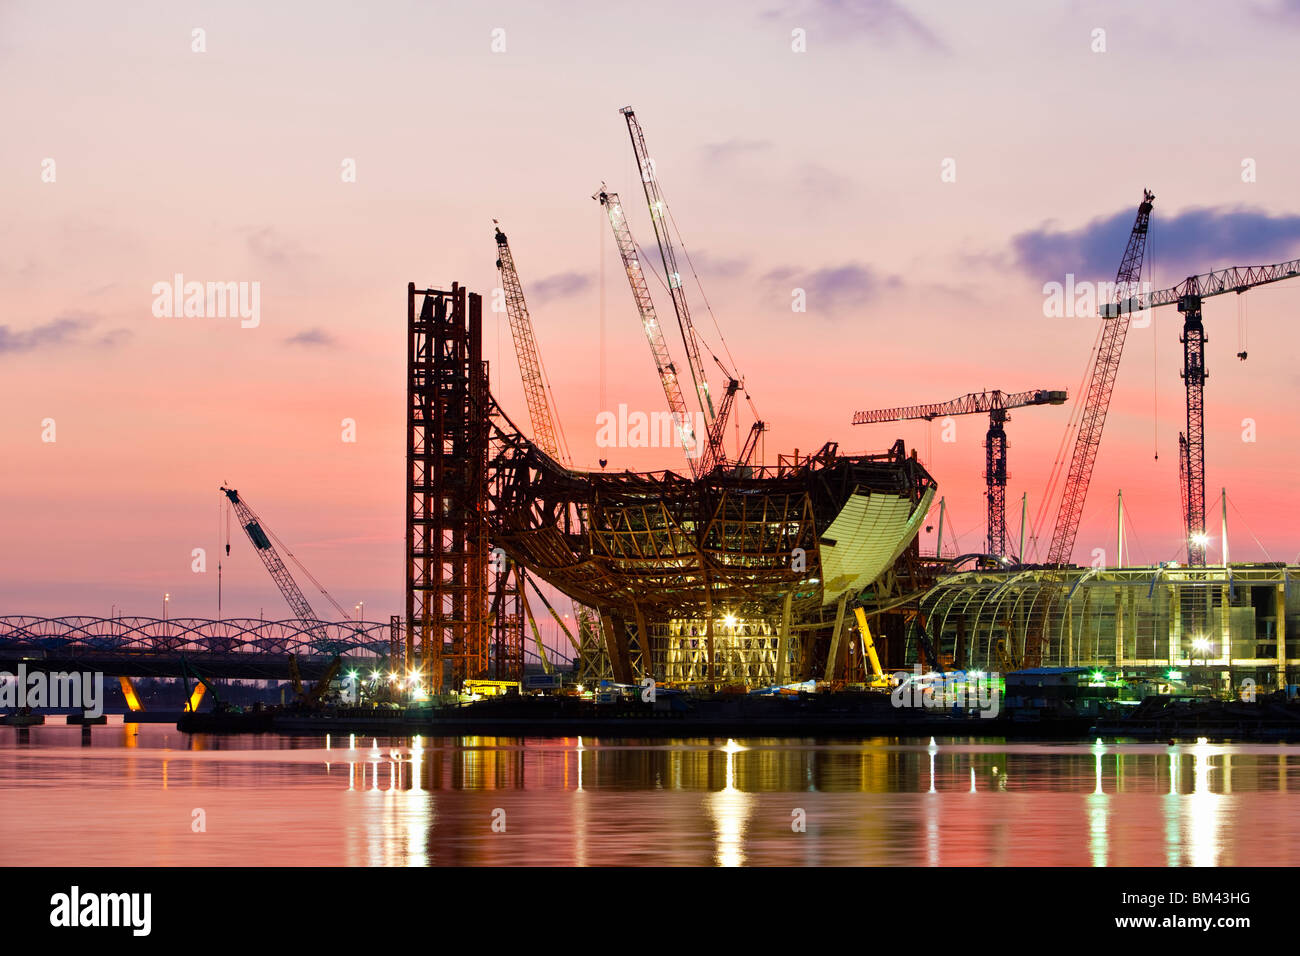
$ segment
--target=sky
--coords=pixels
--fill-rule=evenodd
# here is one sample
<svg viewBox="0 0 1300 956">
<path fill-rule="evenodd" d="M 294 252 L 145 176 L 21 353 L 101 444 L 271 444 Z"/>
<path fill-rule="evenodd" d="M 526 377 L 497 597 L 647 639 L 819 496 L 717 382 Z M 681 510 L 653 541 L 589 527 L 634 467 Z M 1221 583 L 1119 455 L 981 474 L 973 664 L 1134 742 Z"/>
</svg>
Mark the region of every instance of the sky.
<svg viewBox="0 0 1300 956">
<path fill-rule="evenodd" d="M 708 351 L 728 350 L 765 422 L 764 459 L 837 441 L 842 452 L 880 451 L 902 437 L 936 477 L 948 509 L 945 549 L 982 549 L 984 417 L 853 427 L 855 410 L 943 401 L 983 389 L 1068 388 L 1071 405 L 1011 412 L 1007 526 L 1018 537 L 1021 495 L 1028 495 L 1030 555 L 1045 556 L 1056 504 L 1044 496 L 1099 328 L 1093 315 L 1048 316 L 1045 283 L 1113 280 L 1143 187 L 1156 193 L 1147 265 L 1156 289 L 1217 266 L 1277 262 L 1300 254 L 1300 133 L 1279 108 L 1293 88 L 1300 3 L 951 2 L 587 3 L 41 3 L 0 0 L 0 176 L 5 188 L 0 230 L 0 614 L 158 614 L 166 592 L 171 616 L 216 616 L 218 556 L 223 561 L 223 613 L 290 616 L 238 529 L 226 558 L 221 483 L 234 485 L 338 601 L 379 621 L 402 608 L 405 285 L 462 283 L 490 300 L 497 283 L 492 219 L 508 232 L 567 442 L 581 467 L 684 470 L 680 448 L 598 448 L 596 419 L 603 410 L 658 411 L 665 403 L 606 221 L 591 196 L 602 181 L 622 195 L 649 262 L 654 243 L 620 107 L 634 105 L 694 272 L 686 284 Z M 1299 281 L 1207 301 L 1206 459 L 1211 561 L 1220 560 L 1218 492 L 1227 487 L 1232 560 L 1296 560 L 1294 409 L 1300 384 L 1292 354 Z M 1179 314 L 1166 308 L 1130 331 L 1074 556 L 1114 563 L 1116 492 L 1124 492 L 1132 563 L 1178 560 L 1183 551 L 1176 448 L 1184 423 Z M 155 285 L 185 280 L 257 284 L 258 318 L 155 315 Z M 528 420 L 505 315 L 487 311 L 483 336 L 494 392 L 517 422 Z M 661 317 L 672 316 L 667 294 L 651 280 Z"/>
</svg>

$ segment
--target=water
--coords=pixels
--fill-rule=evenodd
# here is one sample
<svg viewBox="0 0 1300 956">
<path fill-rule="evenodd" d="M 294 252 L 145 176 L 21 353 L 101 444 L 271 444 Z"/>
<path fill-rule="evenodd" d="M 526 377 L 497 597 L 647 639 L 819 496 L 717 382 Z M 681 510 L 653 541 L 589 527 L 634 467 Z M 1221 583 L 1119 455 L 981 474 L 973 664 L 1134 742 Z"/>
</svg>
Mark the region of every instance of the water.
<svg viewBox="0 0 1300 956">
<path fill-rule="evenodd" d="M 1300 851 L 1300 747 L 1283 745 L 1033 744 L 877 739 L 858 742 L 766 739 L 654 741 L 483 737 L 331 740 L 264 735 L 187 737 L 168 725 L 112 724 L 85 732 L 76 727 L 0 728 L 0 865 L 939 865 L 1162 866 L 1296 865 Z"/>
</svg>

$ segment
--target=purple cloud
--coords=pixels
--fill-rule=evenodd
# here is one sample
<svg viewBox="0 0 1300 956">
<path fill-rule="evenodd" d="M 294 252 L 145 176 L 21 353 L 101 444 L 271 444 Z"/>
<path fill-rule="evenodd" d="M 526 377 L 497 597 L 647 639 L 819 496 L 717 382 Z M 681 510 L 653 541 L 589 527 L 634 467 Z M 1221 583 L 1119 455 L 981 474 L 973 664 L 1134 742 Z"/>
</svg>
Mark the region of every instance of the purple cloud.
<svg viewBox="0 0 1300 956">
<path fill-rule="evenodd" d="M 286 344 L 291 345 L 309 347 L 326 347 L 331 348 L 336 347 L 338 343 L 332 335 L 319 328 L 312 328 L 300 332 L 284 340 Z"/>
<path fill-rule="evenodd" d="M 1219 207 L 1191 209 L 1169 217 L 1160 217 L 1158 200 L 1152 215 L 1150 246 L 1158 255 L 1159 281 L 1175 282 L 1186 276 L 1227 266 L 1262 264 L 1285 260 L 1300 246 L 1300 215 L 1274 215 L 1258 210 Z M 1011 245 L 1016 266 L 1032 276 L 1056 280 L 1067 273 L 1092 281 L 1113 280 L 1135 218 L 1136 204 L 1072 230 L 1060 230 L 1049 223 L 1014 236 Z"/>
<path fill-rule="evenodd" d="M 853 263 L 849 263 L 841 266 L 802 271 L 787 267 L 769 271 L 763 278 L 773 286 L 784 285 L 788 290 L 803 289 L 806 297 L 806 305 L 808 313 L 835 314 L 864 304 L 876 299 L 883 291 L 901 288 L 902 282 L 898 276 L 880 276 L 869 267 Z"/>
<path fill-rule="evenodd" d="M 589 275 L 573 272 L 566 272 L 545 277 L 531 284 L 526 290 L 529 299 L 538 302 L 563 298 L 580 293 L 591 286 L 592 280 Z"/>
<path fill-rule="evenodd" d="M 6 324 L 0 326 L 0 353 L 21 353 L 76 344 L 82 340 L 84 333 L 98 321 L 98 316 L 88 313 L 66 313 L 44 323 L 25 329 L 15 329 Z M 104 334 L 98 341 L 100 345 L 110 347 L 117 345 L 130 337 L 130 332 L 124 329 L 116 329 Z"/>
<path fill-rule="evenodd" d="M 895 0 L 812 0 L 807 3 L 790 5 L 764 15 L 769 19 L 779 19 L 808 28 L 810 44 L 822 38 L 832 42 L 864 38 L 885 46 L 903 42 L 937 53 L 950 54 L 950 48 L 938 35 Z"/>
</svg>

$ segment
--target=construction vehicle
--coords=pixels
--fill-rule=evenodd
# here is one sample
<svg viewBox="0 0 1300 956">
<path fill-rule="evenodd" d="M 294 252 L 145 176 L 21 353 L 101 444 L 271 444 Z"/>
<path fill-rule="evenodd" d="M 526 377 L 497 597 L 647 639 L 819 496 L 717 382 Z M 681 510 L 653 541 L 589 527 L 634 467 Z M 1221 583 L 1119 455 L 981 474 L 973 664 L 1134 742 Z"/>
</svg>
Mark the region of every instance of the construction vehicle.
<svg viewBox="0 0 1300 956">
<path fill-rule="evenodd" d="M 928 421 L 943 417 L 988 412 L 990 421 L 985 443 L 986 455 L 987 553 L 998 558 L 1006 557 L 1005 493 L 1008 475 L 1005 423 L 1010 420 L 1009 409 L 1038 405 L 1062 405 L 1068 396 L 1065 390 L 1039 389 L 1008 394 L 998 390 L 967 394 L 948 402 L 857 412 L 852 419 L 854 425 L 922 419 Z"/>
<path fill-rule="evenodd" d="M 323 675 L 310 690 L 305 689 L 300 672 L 297 656 L 293 654 L 288 654 L 288 663 L 291 685 L 295 694 L 295 702 L 297 706 L 314 706 L 320 701 L 331 684 L 337 677 L 341 669 L 343 659 L 338 655 L 334 656 Z"/>
<path fill-rule="evenodd" d="M 211 695 L 214 711 L 223 711 L 227 705 L 221 700 L 217 687 L 201 675 L 182 654 L 180 662 L 180 668 L 186 701 L 184 708 L 184 713 L 195 713 L 206 692 Z M 189 688 L 192 679 L 194 683 L 193 691 Z"/>
<path fill-rule="evenodd" d="M 220 490 L 224 493 L 238 516 L 241 526 L 253 547 L 292 610 L 311 635 L 313 647 L 321 653 L 333 653 L 333 661 L 326 675 L 311 692 L 305 692 L 297 670 L 297 661 L 294 655 L 289 656 L 289 666 L 298 703 L 313 703 L 319 699 L 337 674 L 341 662 L 336 643 L 329 638 L 323 623 L 318 617 L 286 566 L 275 545 L 279 541 L 237 491 L 223 485 Z M 349 616 L 346 612 L 287 549 L 284 550 L 344 618 Z M 227 540 L 225 553 L 229 554 L 230 544 Z"/>
<path fill-rule="evenodd" d="M 865 609 L 859 605 L 854 608 L 856 618 L 864 652 L 868 658 L 872 671 L 872 677 L 868 683 L 869 687 L 876 689 L 884 689 L 889 687 L 889 683 L 882 669 L 871 632 L 868 623 Z"/>
</svg>

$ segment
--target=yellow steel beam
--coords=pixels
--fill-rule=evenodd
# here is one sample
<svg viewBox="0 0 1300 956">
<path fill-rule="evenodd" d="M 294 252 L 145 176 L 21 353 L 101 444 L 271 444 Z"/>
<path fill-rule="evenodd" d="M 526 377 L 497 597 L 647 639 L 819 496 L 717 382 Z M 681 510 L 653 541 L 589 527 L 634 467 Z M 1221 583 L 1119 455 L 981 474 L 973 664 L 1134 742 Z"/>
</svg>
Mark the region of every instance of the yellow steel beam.
<svg viewBox="0 0 1300 956">
<path fill-rule="evenodd" d="M 122 675 L 119 678 L 122 692 L 130 711 L 133 712 L 143 712 L 144 709 L 141 703 L 134 687 L 129 677 Z"/>
</svg>

